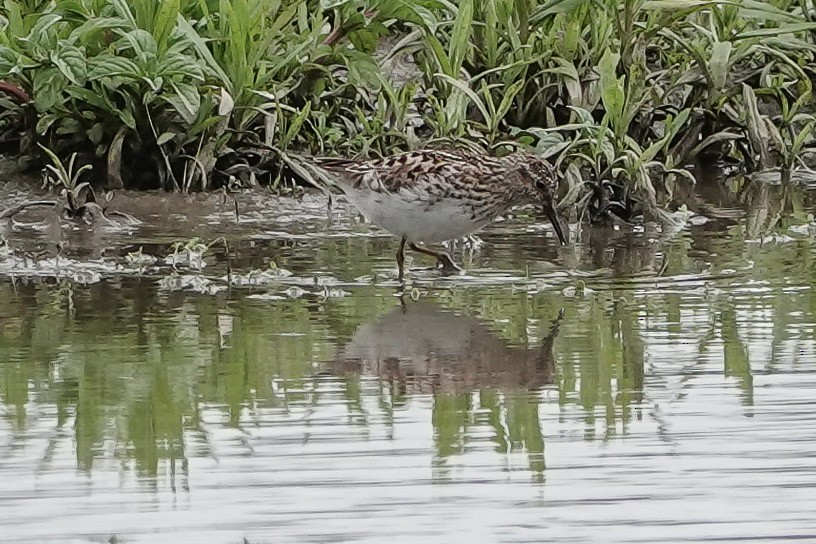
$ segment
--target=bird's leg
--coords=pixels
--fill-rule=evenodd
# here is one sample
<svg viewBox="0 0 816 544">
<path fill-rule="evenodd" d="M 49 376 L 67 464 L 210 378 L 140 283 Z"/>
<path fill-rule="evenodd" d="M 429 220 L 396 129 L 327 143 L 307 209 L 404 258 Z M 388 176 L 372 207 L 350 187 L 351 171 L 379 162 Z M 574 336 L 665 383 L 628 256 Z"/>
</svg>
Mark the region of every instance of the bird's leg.
<svg viewBox="0 0 816 544">
<path fill-rule="evenodd" d="M 404 235 L 400 242 L 399 248 L 396 254 L 396 258 L 398 266 L 398 281 L 403 283 L 404 275 L 404 250 L 406 243 L 406 239 Z"/>
<path fill-rule="evenodd" d="M 437 258 L 438 263 L 442 265 L 442 270 L 449 273 L 460 272 L 462 269 L 456 265 L 450 255 L 445 252 L 436 252 L 426 248 L 419 246 L 414 243 L 410 243 L 409 246 L 412 250 L 428 255 L 432 256 Z"/>
</svg>

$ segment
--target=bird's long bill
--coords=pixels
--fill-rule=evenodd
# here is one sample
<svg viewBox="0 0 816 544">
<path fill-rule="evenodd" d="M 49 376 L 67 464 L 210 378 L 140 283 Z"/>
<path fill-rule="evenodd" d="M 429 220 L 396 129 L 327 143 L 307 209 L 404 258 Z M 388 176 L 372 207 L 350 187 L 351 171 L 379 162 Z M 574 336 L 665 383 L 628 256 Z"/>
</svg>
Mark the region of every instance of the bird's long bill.
<svg viewBox="0 0 816 544">
<path fill-rule="evenodd" d="M 568 229 L 566 229 L 559 216 L 556 210 L 554 203 L 550 202 L 544 206 L 544 211 L 548 217 L 560 241 L 561 245 L 565 245 L 569 243 Z"/>
</svg>

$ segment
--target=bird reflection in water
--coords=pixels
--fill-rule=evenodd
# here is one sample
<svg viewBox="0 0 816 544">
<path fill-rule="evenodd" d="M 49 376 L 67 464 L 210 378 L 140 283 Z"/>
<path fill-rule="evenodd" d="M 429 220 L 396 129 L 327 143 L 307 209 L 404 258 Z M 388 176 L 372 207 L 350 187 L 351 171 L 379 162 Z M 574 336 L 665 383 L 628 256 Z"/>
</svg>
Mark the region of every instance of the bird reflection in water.
<svg viewBox="0 0 816 544">
<path fill-rule="evenodd" d="M 351 380 L 363 376 L 379 377 L 388 386 L 392 408 L 397 407 L 411 396 L 431 394 L 433 401 L 431 421 L 434 431 L 436 479 L 447 479 L 451 474 L 447 459 L 473 446 L 477 435 L 483 437 L 486 429 L 492 428 L 490 440 L 493 450 L 503 454 L 524 453 L 534 481 L 544 481 L 544 442 L 539 415 L 540 397 L 536 391 L 552 383 L 555 369 L 553 345 L 563 318 L 563 309 L 546 330 L 545 336 L 533 349 L 512 346 L 475 318 L 457 315 L 441 309 L 433 303 L 421 302 L 396 309 L 375 322 L 360 326 L 335 360 L 324 370 Z"/>
<path fill-rule="evenodd" d="M 327 370 L 336 375 L 378 376 L 391 385 L 395 397 L 416 393 L 454 393 L 471 392 L 485 387 L 511 391 L 536 390 L 550 382 L 554 371 L 553 344 L 563 318 L 563 310 L 550 326 L 546 335 L 534 349 L 513 346 L 499 337 L 477 319 L 442 310 L 435 303 L 419 302 L 395 309 L 375 322 L 361 325 Z"/>
</svg>

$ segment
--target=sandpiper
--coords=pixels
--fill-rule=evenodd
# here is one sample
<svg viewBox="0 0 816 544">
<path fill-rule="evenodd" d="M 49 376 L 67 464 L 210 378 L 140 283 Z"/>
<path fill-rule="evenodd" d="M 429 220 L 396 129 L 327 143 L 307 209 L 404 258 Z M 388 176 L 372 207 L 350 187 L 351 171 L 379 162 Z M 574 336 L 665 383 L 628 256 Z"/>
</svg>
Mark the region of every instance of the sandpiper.
<svg viewBox="0 0 816 544">
<path fill-rule="evenodd" d="M 554 168 L 544 159 L 532 153 L 518 152 L 498 158 L 465 151 L 420 150 L 400 153 L 380 159 L 360 160 L 319 158 L 316 164 L 330 175 L 326 176 L 369 221 L 401 239 L 396 256 L 399 282 L 404 280 L 404 252 L 406 244 L 415 251 L 436 257 L 443 270 L 449 272 L 460 270 L 447 253 L 433 251 L 417 244 L 431 244 L 464 237 L 483 227 L 514 206 L 529 203 L 542 205 L 562 245 L 568 242 L 567 231 L 562 225 L 555 208 L 554 196 L 557 180 Z"/>
</svg>

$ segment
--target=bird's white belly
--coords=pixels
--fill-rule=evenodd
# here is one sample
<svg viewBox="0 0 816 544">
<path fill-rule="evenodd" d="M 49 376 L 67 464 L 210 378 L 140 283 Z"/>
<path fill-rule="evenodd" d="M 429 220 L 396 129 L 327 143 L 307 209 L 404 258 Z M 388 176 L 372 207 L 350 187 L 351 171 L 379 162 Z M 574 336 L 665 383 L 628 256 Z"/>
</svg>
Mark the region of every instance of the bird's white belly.
<svg viewBox="0 0 816 544">
<path fill-rule="evenodd" d="M 411 193 L 384 193 L 368 190 L 351 190 L 346 191 L 346 197 L 369 221 L 399 237 L 405 236 L 409 242 L 435 243 L 463 237 L 479 229 L 490 221 L 477 221 L 472 218 L 472 209 L 455 200 L 442 200 L 431 204 Z"/>
</svg>

